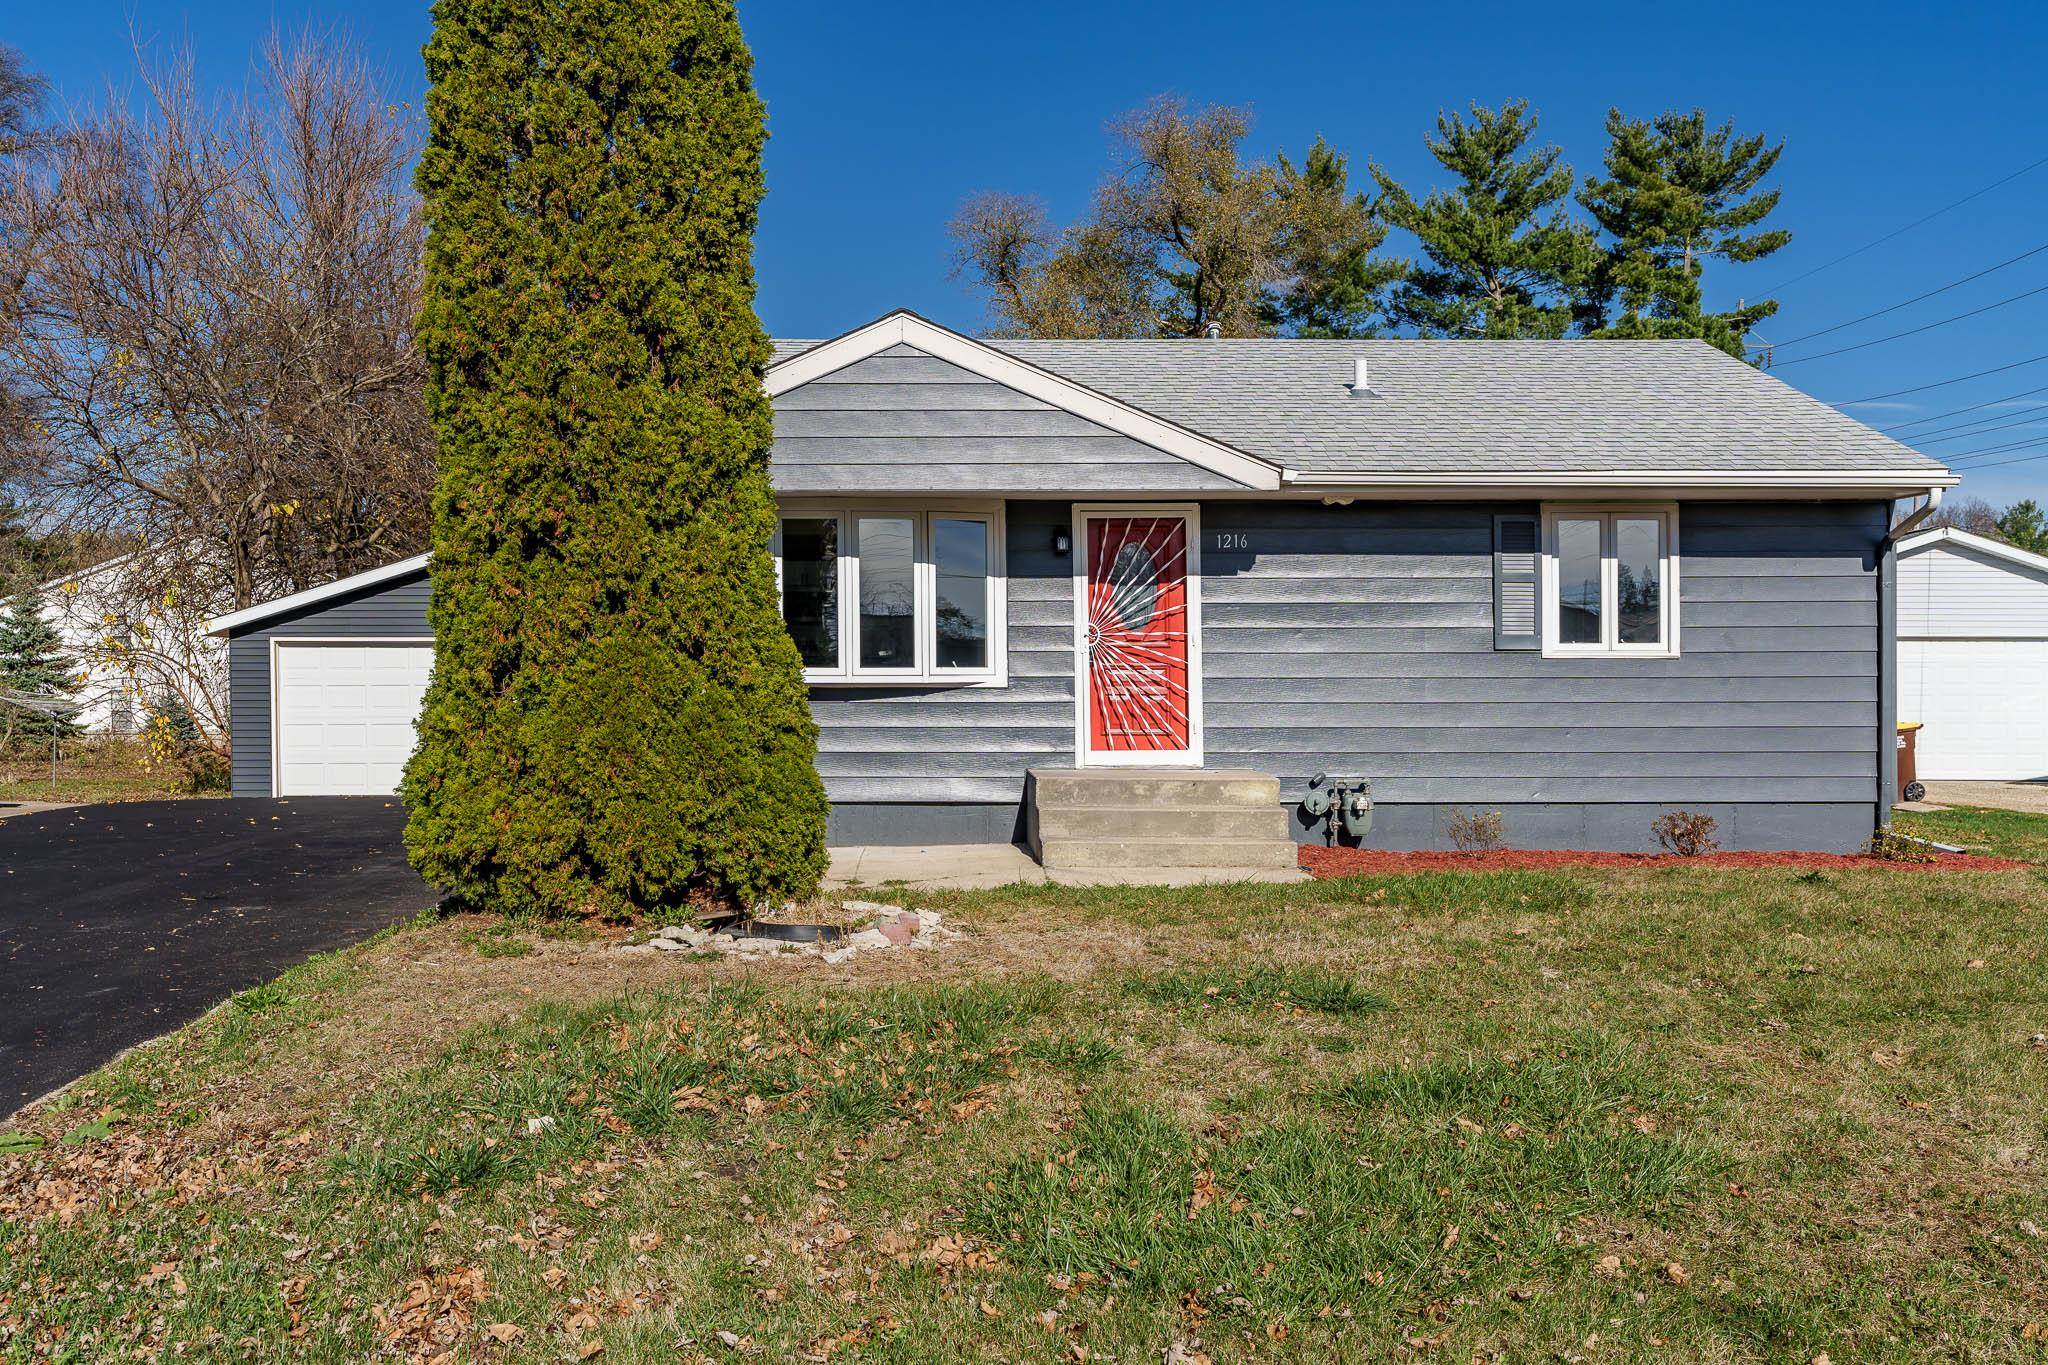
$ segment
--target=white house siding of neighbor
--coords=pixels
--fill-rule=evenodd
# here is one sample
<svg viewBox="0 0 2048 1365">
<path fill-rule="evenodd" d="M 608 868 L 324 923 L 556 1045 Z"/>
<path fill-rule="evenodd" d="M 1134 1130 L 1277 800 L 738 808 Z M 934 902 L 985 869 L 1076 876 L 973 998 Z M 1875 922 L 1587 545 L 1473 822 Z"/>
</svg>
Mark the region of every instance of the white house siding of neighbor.
<svg viewBox="0 0 2048 1365">
<path fill-rule="evenodd" d="M 1917 737 L 1917 775 L 1923 780 L 2023 780 L 2048 778 L 2048 558 L 1978 535 L 1947 527 L 1907 536 L 1898 543 L 1898 709 L 1900 721 L 1924 723 Z"/>
<path fill-rule="evenodd" d="M 782 513 L 774 548 L 784 622 L 805 661 L 835 844 L 1031 840 L 1034 816 L 1066 799 L 1109 839 L 1151 840 L 1167 814 L 1132 808 L 1130 769 L 1261 794 L 1275 837 L 1322 838 L 1300 804 L 1314 774 L 1372 783 L 1376 847 L 1443 847 L 1464 812 L 1500 811 L 1506 842 L 1523 847 L 1653 849 L 1652 821 L 1675 808 L 1712 814 L 1724 847 L 1854 850 L 1889 816 L 1895 782 L 1892 602 L 1896 514 L 1957 481 L 1942 465 L 1697 341 L 978 340 L 897 312 L 827 342 L 780 341 L 763 383 L 775 406 L 770 472 Z M 433 657 L 424 556 L 214 620 L 231 653 L 234 791 L 251 797 L 392 791 Z M 1188 810 L 1184 839 L 1215 823 Z"/>
</svg>

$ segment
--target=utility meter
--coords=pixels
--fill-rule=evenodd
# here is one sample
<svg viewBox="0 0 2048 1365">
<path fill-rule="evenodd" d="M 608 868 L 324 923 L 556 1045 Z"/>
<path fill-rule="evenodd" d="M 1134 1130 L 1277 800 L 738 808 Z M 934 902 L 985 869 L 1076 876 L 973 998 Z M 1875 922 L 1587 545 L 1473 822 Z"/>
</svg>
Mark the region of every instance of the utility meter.
<svg viewBox="0 0 2048 1365">
<path fill-rule="evenodd" d="M 1372 800 L 1369 781 L 1331 781 L 1326 773 L 1318 772 L 1310 781 L 1301 802 L 1303 813 L 1311 819 L 1324 821 L 1326 843 L 1336 845 L 1340 831 L 1351 838 L 1362 839 L 1372 828 Z"/>
<path fill-rule="evenodd" d="M 1326 816 L 1332 808 L 1334 798 L 1331 791 L 1326 785 L 1327 777 L 1325 773 L 1318 772 L 1310 781 L 1308 790 L 1301 802 L 1302 808 L 1308 816 L 1318 818 Z"/>
<path fill-rule="evenodd" d="M 1362 783 L 1343 792 L 1341 817 L 1345 833 L 1350 836 L 1361 839 L 1371 832 L 1373 820 L 1373 800 L 1368 783 Z"/>
</svg>

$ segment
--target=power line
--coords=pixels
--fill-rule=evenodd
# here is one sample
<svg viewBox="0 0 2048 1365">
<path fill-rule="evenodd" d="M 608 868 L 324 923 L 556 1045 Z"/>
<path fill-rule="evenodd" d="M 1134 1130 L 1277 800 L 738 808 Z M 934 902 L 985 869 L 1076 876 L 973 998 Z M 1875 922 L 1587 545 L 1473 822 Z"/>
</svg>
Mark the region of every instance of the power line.
<svg viewBox="0 0 2048 1365">
<path fill-rule="evenodd" d="M 1848 406 L 1916 393 L 1936 388 L 1945 387 L 1994 374 L 2048 361 L 2048 352 L 2028 359 L 1952 378 L 1833 404 L 1837 407 Z"/>
<path fill-rule="evenodd" d="M 1773 345 L 1780 348 L 1792 346 L 1811 339 L 1845 329 L 1915 304 L 1984 277 L 2048 250 L 2048 242 L 1978 272 L 1903 301 L 1858 317 Z"/>
<path fill-rule="evenodd" d="M 1772 368 L 1780 368 L 1847 353 L 1926 332 L 2048 292 L 2048 283 L 2028 291 L 1996 301 L 1978 308 L 1896 333 L 1809 356 L 1781 362 L 1773 360 Z"/>
<path fill-rule="evenodd" d="M 1971 439 L 1996 431 L 2041 420 L 2038 416 L 2026 415 L 2048 411 L 2048 403 L 2024 408 L 2015 413 L 2003 413 L 1947 428 L 1938 428 L 1931 432 L 1915 433 L 1903 439 L 1914 444 L 1943 443 L 1954 440 Z"/>
<path fill-rule="evenodd" d="M 2048 157 L 2044 157 L 1980 189 L 1849 252 L 1760 292 L 1766 297 L 1862 254 L 1952 210 L 1960 207 L 2048 163 Z"/>
<path fill-rule="evenodd" d="M 2026 397 L 2048 392 L 2048 384 L 2024 391 L 1908 421 L 1896 423 L 1876 429 L 1886 432 L 1896 431 L 1907 427 L 1916 426 Z"/>
<path fill-rule="evenodd" d="M 2038 434 L 2015 438 L 2001 438 L 2000 442 L 1994 445 L 1950 453 L 1942 462 L 1960 466 L 1977 457 L 2006 453 L 2040 443 L 2042 439 Z"/>
<path fill-rule="evenodd" d="M 2031 463 L 2048 458 L 2048 452 L 2043 452 L 1971 467 L 1964 470 L 1965 474 L 2009 465 Z"/>
</svg>

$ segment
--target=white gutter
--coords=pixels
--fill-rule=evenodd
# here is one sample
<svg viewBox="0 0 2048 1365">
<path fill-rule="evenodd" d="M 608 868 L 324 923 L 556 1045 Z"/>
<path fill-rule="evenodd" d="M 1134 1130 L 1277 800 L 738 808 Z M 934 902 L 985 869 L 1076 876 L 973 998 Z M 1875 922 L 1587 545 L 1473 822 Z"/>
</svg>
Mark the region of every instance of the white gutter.
<svg viewBox="0 0 2048 1365">
<path fill-rule="evenodd" d="M 1564 488 L 1668 489 L 1771 492 L 1814 491 L 1827 494 L 1866 493 L 1873 495 L 1911 496 L 1960 484 L 1960 476 L 1891 470 L 1820 471 L 1798 470 L 1733 471 L 1723 469 L 1654 471 L 1574 470 L 1497 474 L 1475 472 L 1383 475 L 1331 472 L 1301 473 L 1288 482 L 1301 488 L 1338 489 L 1360 493 L 1407 489 L 1489 489 L 1543 491 Z"/>
</svg>

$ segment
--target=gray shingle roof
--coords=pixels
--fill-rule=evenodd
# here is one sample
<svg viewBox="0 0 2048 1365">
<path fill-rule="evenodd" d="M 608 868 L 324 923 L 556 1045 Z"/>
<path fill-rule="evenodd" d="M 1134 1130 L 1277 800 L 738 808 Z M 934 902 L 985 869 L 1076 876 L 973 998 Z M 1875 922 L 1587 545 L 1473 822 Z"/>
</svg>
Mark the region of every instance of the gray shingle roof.
<svg viewBox="0 0 2048 1365">
<path fill-rule="evenodd" d="M 1228 339 L 1115 341 L 993 340 L 998 349 L 1257 456 L 1308 474 L 1404 474 L 1711 471 L 1890 472 L 1941 474 L 1940 464 L 1764 373 L 1698 341 L 1545 341 Z M 1374 398 L 1354 398 L 1348 391 L 1355 356 L 1367 358 Z M 777 342 L 777 360 L 788 359 L 816 342 Z"/>
</svg>

